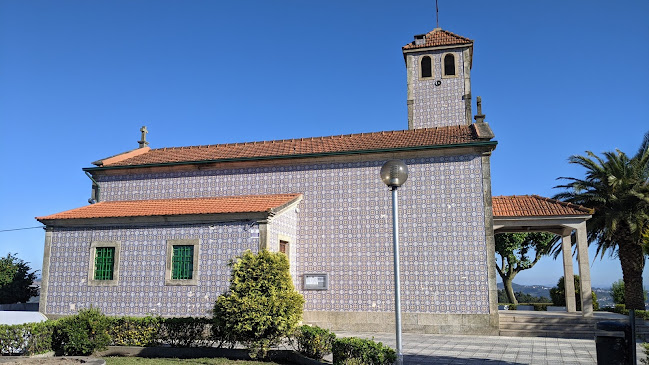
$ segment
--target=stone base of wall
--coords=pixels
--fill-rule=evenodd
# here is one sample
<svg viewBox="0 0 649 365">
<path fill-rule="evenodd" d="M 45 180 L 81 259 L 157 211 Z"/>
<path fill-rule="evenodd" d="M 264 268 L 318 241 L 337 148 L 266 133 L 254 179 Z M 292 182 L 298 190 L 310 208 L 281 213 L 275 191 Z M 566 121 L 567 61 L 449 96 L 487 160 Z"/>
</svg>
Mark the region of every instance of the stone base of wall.
<svg viewBox="0 0 649 365">
<path fill-rule="evenodd" d="M 402 313 L 402 331 L 406 333 L 449 334 L 498 335 L 499 330 L 498 314 L 442 314 L 420 313 Z M 359 312 L 304 311 L 302 322 L 336 331 L 373 332 L 395 332 L 395 313 Z"/>
</svg>

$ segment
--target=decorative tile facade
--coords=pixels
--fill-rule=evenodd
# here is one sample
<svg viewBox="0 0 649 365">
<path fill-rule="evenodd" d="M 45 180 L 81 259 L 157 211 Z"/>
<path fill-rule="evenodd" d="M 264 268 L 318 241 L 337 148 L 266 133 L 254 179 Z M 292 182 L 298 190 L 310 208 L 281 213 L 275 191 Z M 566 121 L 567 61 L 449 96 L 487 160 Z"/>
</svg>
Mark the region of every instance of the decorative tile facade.
<svg viewBox="0 0 649 365">
<path fill-rule="evenodd" d="M 271 243 L 276 244 L 278 234 L 296 238 L 290 245 L 295 285 L 305 295 L 307 311 L 349 311 L 382 312 L 393 311 L 392 243 L 390 192 L 378 177 L 382 161 L 357 162 L 161 173 L 125 176 L 97 176 L 102 192 L 101 200 L 128 200 L 286 193 L 302 193 L 304 198 L 296 210 L 274 219 L 269 228 Z M 185 315 L 204 315 L 228 282 L 227 261 L 247 248 L 256 249 L 257 243 L 250 240 L 256 229 L 245 230 L 242 223 L 228 223 L 217 236 L 208 226 L 185 227 L 104 229 L 54 232 L 48 310 L 52 313 L 72 313 L 69 303 L 105 305 L 110 308 L 105 312 L 139 315 L 150 313 L 174 315 L 180 310 Z M 400 190 L 400 215 L 402 288 L 402 311 L 414 313 L 489 314 L 481 159 L 479 154 L 408 159 L 410 178 Z M 211 271 L 198 287 L 164 287 L 164 240 L 171 238 L 197 238 L 201 239 L 201 271 Z M 119 287 L 88 287 L 83 283 L 87 276 L 90 244 L 92 240 L 122 241 L 122 255 Z M 301 289 L 301 279 L 304 273 L 329 273 L 330 284 L 328 291 L 305 291 Z"/>
<path fill-rule="evenodd" d="M 279 239 L 288 240 L 289 244 L 288 249 L 288 254 L 291 270 L 291 274 L 293 278 L 295 287 L 298 288 L 300 285 L 296 269 L 297 262 L 296 259 L 297 252 L 296 247 L 298 212 L 299 208 L 294 208 L 285 212 L 280 215 L 272 218 L 268 228 L 269 250 L 275 252 L 279 252 Z"/>
<path fill-rule="evenodd" d="M 98 227 L 91 229 L 58 229 L 54 231 L 51 247 L 46 313 L 62 315 L 75 314 L 79 309 L 91 306 L 100 307 L 105 314 L 143 316 L 149 314 L 167 316 L 204 316 L 208 314 L 217 296 L 227 289 L 230 276 L 228 261 L 247 249 L 257 252 L 259 245 L 258 238 L 245 222 L 204 225 L 188 225 L 147 228 L 139 227 L 112 228 Z M 166 242 L 170 239 L 200 239 L 198 286 L 165 286 Z M 118 241 L 121 245 L 119 278 L 117 286 L 88 286 L 89 263 L 92 259 L 90 246 L 93 241 Z"/>
<path fill-rule="evenodd" d="M 463 96 L 466 92 L 463 70 L 464 59 L 462 51 L 437 50 L 412 54 L 407 57 L 413 57 L 407 70 L 408 74 L 408 80 L 412 80 L 408 86 L 409 90 L 409 98 L 413 100 L 412 111 L 412 125 L 414 129 L 466 124 L 465 107 Z M 451 53 L 455 55 L 458 73 L 456 77 L 442 78 L 442 56 L 447 53 Z M 431 56 L 434 62 L 434 73 L 431 79 L 419 79 L 420 67 L 420 58 L 426 55 Z M 434 85 L 437 81 L 442 83 L 438 86 Z"/>
</svg>

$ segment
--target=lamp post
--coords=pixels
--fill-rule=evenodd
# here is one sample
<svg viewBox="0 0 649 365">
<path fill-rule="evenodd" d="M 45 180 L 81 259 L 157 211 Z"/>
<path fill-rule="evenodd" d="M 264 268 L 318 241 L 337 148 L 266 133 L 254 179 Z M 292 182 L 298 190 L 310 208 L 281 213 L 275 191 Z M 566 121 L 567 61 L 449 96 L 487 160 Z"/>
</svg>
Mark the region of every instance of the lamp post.
<svg viewBox="0 0 649 365">
<path fill-rule="evenodd" d="M 397 357 L 397 365 L 403 364 L 402 344 L 401 321 L 400 288 L 399 254 L 398 245 L 398 201 L 397 188 L 401 186 L 408 179 L 408 170 L 406 164 L 400 160 L 390 160 L 383 165 L 380 172 L 381 179 L 387 186 L 391 188 L 392 194 L 393 240 L 394 266 L 395 296 L 395 319 L 396 335 Z"/>
</svg>

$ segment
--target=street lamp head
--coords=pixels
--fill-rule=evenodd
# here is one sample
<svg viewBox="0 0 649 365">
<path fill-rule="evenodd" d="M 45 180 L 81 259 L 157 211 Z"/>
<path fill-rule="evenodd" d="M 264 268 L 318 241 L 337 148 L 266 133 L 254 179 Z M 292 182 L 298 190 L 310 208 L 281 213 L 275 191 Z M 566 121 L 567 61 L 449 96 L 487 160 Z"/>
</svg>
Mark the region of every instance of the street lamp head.
<svg viewBox="0 0 649 365">
<path fill-rule="evenodd" d="M 381 178 L 384 183 L 390 187 L 395 188 L 400 187 L 407 180 L 408 176 L 408 170 L 407 166 L 403 161 L 399 160 L 388 160 L 382 167 L 380 173 Z"/>
</svg>

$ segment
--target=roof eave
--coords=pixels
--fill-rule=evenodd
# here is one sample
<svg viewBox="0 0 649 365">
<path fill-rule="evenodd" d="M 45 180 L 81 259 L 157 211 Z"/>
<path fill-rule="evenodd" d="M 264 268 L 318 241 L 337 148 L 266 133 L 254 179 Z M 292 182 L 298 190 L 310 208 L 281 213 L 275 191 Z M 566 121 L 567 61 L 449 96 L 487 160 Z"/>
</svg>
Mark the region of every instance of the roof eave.
<svg viewBox="0 0 649 365">
<path fill-rule="evenodd" d="M 126 169 L 158 167 L 185 165 L 200 165 L 216 163 L 229 162 L 255 161 L 272 160 L 276 159 L 280 160 L 319 157 L 367 154 L 376 153 L 397 152 L 454 148 L 473 147 L 484 147 L 493 150 L 497 146 L 497 141 L 488 140 L 454 144 L 432 145 L 397 148 L 391 148 L 334 152 L 300 154 L 246 157 L 230 158 L 207 160 L 183 161 L 146 164 L 130 165 L 107 166 L 83 168 L 82 170 L 90 173 L 100 171 Z"/>
<path fill-rule="evenodd" d="M 67 227 L 99 227 L 122 226 L 139 226 L 172 224 L 185 224 L 189 223 L 194 224 L 220 223 L 238 221 L 262 221 L 267 219 L 271 213 L 269 210 L 262 212 L 221 213 L 211 214 L 189 214 L 175 215 L 153 216 L 112 217 L 84 218 L 50 219 L 35 218 L 48 228 Z"/>
<path fill-rule="evenodd" d="M 411 48 L 405 49 L 407 48 L 402 47 L 402 51 L 404 54 L 409 53 L 423 52 L 433 50 L 449 49 L 454 48 L 458 48 L 467 47 L 472 49 L 473 47 L 473 42 L 469 43 L 460 43 L 448 45 L 428 46 L 419 47 L 415 48 Z"/>
</svg>

